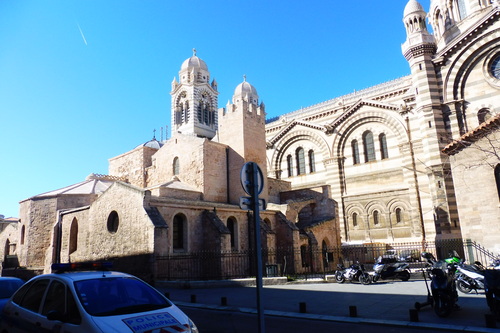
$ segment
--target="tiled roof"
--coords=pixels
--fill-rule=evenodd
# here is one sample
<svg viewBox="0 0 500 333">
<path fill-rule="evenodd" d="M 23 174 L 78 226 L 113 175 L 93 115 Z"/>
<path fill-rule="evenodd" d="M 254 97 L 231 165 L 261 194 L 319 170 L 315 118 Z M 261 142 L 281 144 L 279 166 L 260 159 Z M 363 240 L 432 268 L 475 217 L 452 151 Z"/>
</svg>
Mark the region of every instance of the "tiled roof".
<svg viewBox="0 0 500 333">
<path fill-rule="evenodd" d="M 484 137 L 488 134 L 496 130 L 500 129 L 500 113 L 486 121 L 476 128 L 462 135 L 459 139 L 455 140 L 443 148 L 442 152 L 448 155 L 453 155 L 458 153 L 478 140 Z"/>
</svg>

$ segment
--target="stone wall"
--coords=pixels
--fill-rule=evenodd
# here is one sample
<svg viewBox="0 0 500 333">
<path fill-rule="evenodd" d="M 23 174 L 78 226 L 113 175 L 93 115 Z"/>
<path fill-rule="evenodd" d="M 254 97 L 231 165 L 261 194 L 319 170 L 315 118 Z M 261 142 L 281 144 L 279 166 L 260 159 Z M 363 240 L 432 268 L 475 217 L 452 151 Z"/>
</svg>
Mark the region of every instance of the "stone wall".
<svg viewBox="0 0 500 333">
<path fill-rule="evenodd" d="M 494 169 L 500 162 L 497 156 L 487 153 L 493 149 L 498 149 L 500 141 L 500 132 L 497 130 L 488 137 L 480 140 L 459 153 L 450 157 L 453 173 L 453 179 L 456 191 L 456 197 L 463 237 L 467 239 L 472 239 L 488 249 L 496 253 L 500 253 L 500 244 L 498 241 L 498 235 L 500 235 L 500 213 L 499 194 L 495 178 Z"/>
</svg>

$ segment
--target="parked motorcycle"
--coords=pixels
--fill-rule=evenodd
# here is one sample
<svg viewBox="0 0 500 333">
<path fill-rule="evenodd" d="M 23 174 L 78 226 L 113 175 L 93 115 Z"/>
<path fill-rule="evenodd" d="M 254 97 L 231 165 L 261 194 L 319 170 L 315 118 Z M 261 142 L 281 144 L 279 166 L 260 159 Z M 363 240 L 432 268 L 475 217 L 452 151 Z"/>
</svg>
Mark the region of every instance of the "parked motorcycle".
<svg viewBox="0 0 500 333">
<path fill-rule="evenodd" d="M 365 285 L 372 283 L 371 277 L 365 270 L 364 265 L 359 263 L 358 261 L 347 268 L 342 264 L 337 264 L 337 270 L 335 273 L 335 278 L 338 283 L 343 283 L 347 280 L 351 282 L 355 281 L 359 281 L 361 283 Z"/>
<path fill-rule="evenodd" d="M 457 288 L 460 291 L 464 293 L 470 293 L 474 289 L 477 295 L 478 290 L 485 290 L 484 281 L 484 267 L 479 261 L 475 261 L 474 265 L 470 265 L 462 263 L 457 266 L 457 270 L 455 276 Z"/>
<path fill-rule="evenodd" d="M 455 309 L 459 308 L 457 304 L 458 298 L 458 293 L 456 289 L 456 284 L 454 276 L 456 270 L 456 266 L 461 262 L 460 258 L 454 250 L 453 253 L 448 259 L 437 261 L 432 254 L 426 252 L 422 253 L 422 257 L 426 259 L 430 265 L 429 269 L 430 283 L 430 289 L 432 305 L 436 314 L 440 317 L 446 317 Z"/>
<path fill-rule="evenodd" d="M 485 291 L 487 303 L 489 307 L 491 312 L 495 317 L 497 321 L 500 321 L 500 270 L 494 269 L 487 269 L 484 271 L 485 283 Z"/>
<path fill-rule="evenodd" d="M 403 281 L 407 281 L 410 279 L 410 275 L 409 264 L 404 261 L 400 261 L 393 258 L 387 258 L 382 256 L 378 258 L 373 267 L 372 278 L 373 282 L 376 282 L 380 279 L 384 280 L 391 278 L 398 278 Z"/>
<path fill-rule="evenodd" d="M 492 260 L 489 266 L 489 268 L 493 269 L 500 270 L 500 258 L 497 258 Z"/>
</svg>

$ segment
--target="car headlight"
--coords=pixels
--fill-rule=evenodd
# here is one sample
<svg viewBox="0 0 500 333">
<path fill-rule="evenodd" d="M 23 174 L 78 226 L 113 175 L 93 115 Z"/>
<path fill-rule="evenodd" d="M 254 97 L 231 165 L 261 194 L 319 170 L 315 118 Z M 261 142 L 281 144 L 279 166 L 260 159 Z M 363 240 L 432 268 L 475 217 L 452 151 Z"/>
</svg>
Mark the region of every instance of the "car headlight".
<svg viewBox="0 0 500 333">
<path fill-rule="evenodd" d="M 189 328 L 190 326 L 190 332 L 193 333 L 199 333 L 199 331 L 196 326 L 192 320 L 188 318 Z"/>
</svg>

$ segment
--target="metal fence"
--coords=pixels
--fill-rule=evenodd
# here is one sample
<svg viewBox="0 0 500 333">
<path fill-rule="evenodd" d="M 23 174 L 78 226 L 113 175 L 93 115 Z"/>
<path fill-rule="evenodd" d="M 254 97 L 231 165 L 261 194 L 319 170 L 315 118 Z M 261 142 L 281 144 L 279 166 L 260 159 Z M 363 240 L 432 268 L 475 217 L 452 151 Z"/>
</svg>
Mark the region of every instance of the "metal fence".
<svg viewBox="0 0 500 333">
<path fill-rule="evenodd" d="M 334 272 L 338 263 L 349 265 L 357 261 L 366 265 L 369 270 L 377 257 L 386 254 L 394 254 L 410 262 L 413 268 L 424 267 L 421 257 L 421 252 L 430 252 L 438 259 L 448 258 L 450 251 L 454 250 L 467 262 L 479 261 L 487 265 L 496 255 L 471 240 L 452 239 L 428 242 L 398 243 L 389 244 L 385 243 L 374 243 L 355 245 L 344 245 L 340 247 L 319 249 L 311 247 L 267 249 L 262 251 L 263 274 L 268 277 L 286 276 L 291 279 L 323 277 Z M 197 280 L 217 280 L 255 277 L 257 273 L 255 251 L 251 250 L 244 251 L 230 251 L 226 252 L 206 251 L 191 253 L 176 253 L 163 257 L 157 257 L 155 262 L 156 280 L 174 281 Z"/>
</svg>

